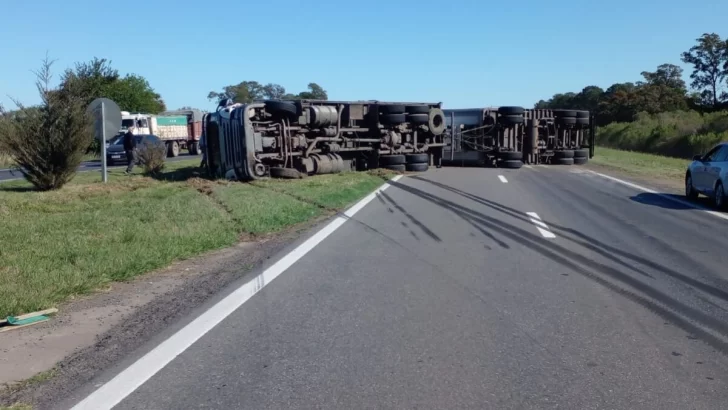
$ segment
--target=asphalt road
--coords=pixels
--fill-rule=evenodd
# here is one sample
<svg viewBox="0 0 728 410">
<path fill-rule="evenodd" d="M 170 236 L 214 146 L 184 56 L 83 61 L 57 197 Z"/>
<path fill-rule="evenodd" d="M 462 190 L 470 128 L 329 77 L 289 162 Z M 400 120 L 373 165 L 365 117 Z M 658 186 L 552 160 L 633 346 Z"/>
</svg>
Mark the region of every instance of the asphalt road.
<svg viewBox="0 0 728 410">
<path fill-rule="evenodd" d="M 23 178 L 22 174 L 17 170 L 5 168 L 7 169 L 0 169 L 0 182 L 14 180 Z M 79 172 L 92 171 L 98 170 L 100 172 L 102 165 L 100 161 L 84 161 L 78 168 Z M 180 153 L 179 157 L 169 158 L 165 160 L 171 162 L 188 159 L 200 158 L 200 156 L 193 156 L 186 153 Z M 117 165 L 109 166 L 110 169 L 117 168 L 123 168 L 126 166 L 119 163 Z"/>
<path fill-rule="evenodd" d="M 119 403 L 115 409 L 179 409 L 183 408 L 252 409 L 312 408 L 331 409 L 377 408 L 448 409 L 721 409 L 728 403 L 728 224 L 724 219 L 571 167 L 538 167 L 516 170 L 443 168 L 395 182 L 297 262 Z M 87 387 L 89 392 L 111 376 L 107 374 Z"/>
</svg>

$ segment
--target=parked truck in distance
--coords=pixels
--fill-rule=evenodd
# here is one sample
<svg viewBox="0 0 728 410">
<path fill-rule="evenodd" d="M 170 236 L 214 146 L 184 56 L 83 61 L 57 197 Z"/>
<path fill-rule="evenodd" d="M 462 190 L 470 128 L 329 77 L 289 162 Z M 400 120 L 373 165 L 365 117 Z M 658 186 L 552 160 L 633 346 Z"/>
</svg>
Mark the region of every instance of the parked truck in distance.
<svg viewBox="0 0 728 410">
<path fill-rule="evenodd" d="M 444 163 L 450 165 L 467 165 L 496 166 L 506 168 L 520 168 L 524 163 L 533 164 L 557 164 L 561 165 L 584 164 L 594 155 L 595 117 L 587 111 L 564 109 L 525 109 L 521 107 L 506 106 L 500 107 L 444 110 L 447 124 L 447 137 L 451 143 L 443 158 Z"/>
<path fill-rule="evenodd" d="M 132 132 L 137 135 L 155 135 L 166 144 L 168 157 L 175 157 L 179 155 L 181 149 L 186 149 L 192 155 L 197 155 L 201 153 L 199 141 L 202 133 L 202 121 L 203 113 L 199 110 L 175 110 L 173 111 L 166 111 L 157 115 L 137 113 L 122 112 L 122 121 L 120 133 L 125 133 L 130 127 L 134 127 Z"/>
<path fill-rule="evenodd" d="M 297 178 L 307 175 L 334 173 L 351 170 L 364 170 L 382 167 L 398 171 L 423 171 L 434 165 L 439 166 L 444 146 L 445 119 L 440 103 L 404 103 L 373 101 L 267 100 L 245 104 L 221 103 L 216 111 L 205 115 L 204 128 L 208 169 L 214 176 L 242 180 L 252 180 L 265 177 Z"/>
</svg>

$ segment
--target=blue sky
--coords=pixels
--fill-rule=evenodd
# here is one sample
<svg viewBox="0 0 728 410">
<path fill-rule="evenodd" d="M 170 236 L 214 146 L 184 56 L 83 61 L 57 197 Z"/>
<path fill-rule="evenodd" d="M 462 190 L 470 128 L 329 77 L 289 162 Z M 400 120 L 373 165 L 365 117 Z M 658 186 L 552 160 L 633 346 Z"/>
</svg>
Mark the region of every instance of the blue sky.
<svg viewBox="0 0 728 410">
<path fill-rule="evenodd" d="M 626 0 L 595 1 L 486 1 L 374 0 L 345 2 L 339 0 L 295 1 L 291 0 L 207 2 L 181 0 L 111 1 L 3 0 L 0 34 L 0 103 L 11 108 L 10 95 L 29 105 L 38 101 L 31 70 L 37 69 L 46 52 L 57 61 L 54 67 L 56 76 L 77 61 L 88 61 L 95 56 L 109 59 L 121 73 L 133 72 L 145 76 L 171 109 L 187 105 L 207 109 L 215 107 L 206 98 L 209 91 L 245 80 L 280 83 L 290 92 L 300 92 L 312 81 L 324 86 L 331 99 L 366 99 L 439 102 L 450 108 L 502 105 L 528 106 L 557 92 L 577 91 L 587 85 L 608 86 L 616 82 L 639 80 L 639 73 L 666 62 L 680 64 L 680 53 L 690 48 L 704 31 L 727 36 L 728 1 Z"/>
</svg>

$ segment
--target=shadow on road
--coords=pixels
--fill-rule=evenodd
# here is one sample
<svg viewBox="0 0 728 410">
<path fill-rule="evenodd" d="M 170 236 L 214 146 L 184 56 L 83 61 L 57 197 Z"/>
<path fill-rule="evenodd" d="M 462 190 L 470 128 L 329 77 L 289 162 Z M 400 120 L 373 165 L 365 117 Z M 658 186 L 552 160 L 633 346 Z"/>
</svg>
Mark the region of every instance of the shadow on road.
<svg viewBox="0 0 728 410">
<path fill-rule="evenodd" d="M 167 181 L 176 182 L 185 181 L 194 178 L 200 178 L 207 179 L 208 177 L 206 173 L 202 171 L 200 167 L 194 166 L 187 167 L 179 168 L 172 170 L 166 171 L 164 170 L 158 174 L 152 175 L 153 178 L 162 181 Z"/>
<path fill-rule="evenodd" d="M 684 202 L 689 201 L 686 197 L 680 195 L 670 194 L 641 193 L 634 196 L 630 197 L 631 200 L 642 204 L 654 206 L 666 209 L 677 210 L 696 210 L 695 206 L 691 206 Z M 703 197 L 694 200 L 690 200 L 693 204 L 709 209 L 711 208 L 710 199 Z"/>
<path fill-rule="evenodd" d="M 692 335 L 699 337 L 724 354 L 728 354 L 728 342 L 696 326 L 694 322 L 711 329 L 728 339 L 728 325 L 720 320 L 686 304 L 639 280 L 615 268 L 593 260 L 556 242 L 546 241 L 535 233 L 517 227 L 501 218 L 495 218 L 421 190 L 395 181 L 389 181 L 390 185 L 437 205 L 457 215 L 481 231 L 487 231 L 491 235 L 496 234 L 520 244 L 568 268 L 641 305 L 673 323 Z M 560 238 L 589 249 L 620 265 L 650 279 L 653 277 L 633 265 L 637 263 L 650 267 L 690 286 L 724 300 L 728 301 L 728 292 L 682 274 L 667 267 L 614 247 L 589 237 L 578 231 L 546 221 L 553 230 L 560 232 Z M 413 176 L 412 179 L 427 183 L 457 194 L 509 216 L 526 221 L 526 216 L 518 211 L 498 203 L 419 176 Z M 636 289 L 640 294 L 629 289 Z"/>
</svg>

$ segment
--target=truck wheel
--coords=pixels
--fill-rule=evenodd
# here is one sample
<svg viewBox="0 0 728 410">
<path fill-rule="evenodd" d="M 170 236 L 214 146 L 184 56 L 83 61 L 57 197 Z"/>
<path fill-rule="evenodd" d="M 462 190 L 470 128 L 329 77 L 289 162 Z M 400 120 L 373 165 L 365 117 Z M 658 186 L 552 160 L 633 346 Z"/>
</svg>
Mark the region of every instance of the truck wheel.
<svg viewBox="0 0 728 410">
<path fill-rule="evenodd" d="M 298 179 L 302 178 L 302 174 L 298 170 L 290 168 L 274 167 L 270 167 L 270 175 L 272 178 L 293 179 Z"/>
<path fill-rule="evenodd" d="M 189 143 L 188 148 L 190 155 L 199 155 L 200 153 L 199 143 L 197 142 L 191 142 L 193 143 Z"/>
<path fill-rule="evenodd" d="M 410 163 L 405 165 L 405 167 L 406 171 L 415 172 L 424 172 L 428 170 L 429 166 L 427 163 Z"/>
<path fill-rule="evenodd" d="M 586 149 L 580 149 L 574 150 L 574 158 L 588 158 L 589 156 L 589 150 L 588 148 Z"/>
<path fill-rule="evenodd" d="M 577 119 L 574 117 L 557 117 L 555 122 L 560 125 L 574 125 L 577 123 Z"/>
<path fill-rule="evenodd" d="M 396 104 L 393 104 L 389 105 L 381 105 L 379 106 L 379 110 L 381 114 L 403 114 L 406 112 L 405 107 L 404 105 Z"/>
<path fill-rule="evenodd" d="M 425 153 L 417 153 L 413 154 L 407 154 L 405 155 L 407 164 L 412 164 L 423 163 L 428 164 L 429 162 L 429 154 Z"/>
<path fill-rule="evenodd" d="M 172 141 L 167 144 L 167 156 L 170 157 L 177 157 L 179 154 L 180 149 L 177 141 Z"/>
<path fill-rule="evenodd" d="M 520 152 L 509 151 L 499 152 L 498 156 L 500 160 L 516 160 L 521 161 L 524 155 Z"/>
<path fill-rule="evenodd" d="M 417 113 L 419 114 L 411 114 L 407 115 L 407 121 L 413 124 L 427 124 L 429 121 L 429 115 L 427 114 L 421 114 Z"/>
<path fill-rule="evenodd" d="M 575 166 L 576 165 L 583 165 L 587 163 L 588 162 L 588 158 L 586 157 L 576 157 L 574 158 L 573 158 Z"/>
<path fill-rule="evenodd" d="M 561 165 L 574 165 L 575 161 L 574 158 L 555 158 L 556 164 Z"/>
<path fill-rule="evenodd" d="M 561 150 L 559 151 L 555 151 L 554 153 L 554 157 L 557 158 L 574 158 L 575 156 L 575 151 L 573 150 Z"/>
<path fill-rule="evenodd" d="M 276 114 L 283 115 L 289 117 L 294 117 L 298 115 L 298 111 L 296 105 L 292 103 L 284 101 L 269 101 L 265 103 L 265 107 L 268 112 L 272 114 Z"/>
<path fill-rule="evenodd" d="M 578 125 L 589 125 L 590 123 L 589 118 L 581 118 L 577 117 L 576 119 L 575 117 L 575 123 Z"/>
<path fill-rule="evenodd" d="M 405 155 L 384 155 L 380 157 L 379 162 L 380 166 L 399 165 L 405 164 L 406 160 Z"/>
<path fill-rule="evenodd" d="M 554 109 L 556 110 L 552 110 L 554 117 L 567 118 L 572 118 L 577 116 L 577 111 L 573 110 L 559 109 Z"/>
<path fill-rule="evenodd" d="M 406 171 L 406 166 L 403 164 L 394 164 L 392 165 L 388 165 L 382 167 L 393 171 L 402 172 Z"/>
<path fill-rule="evenodd" d="M 519 169 L 523 166 L 523 162 L 520 160 L 504 160 L 502 161 L 498 161 L 497 163 L 497 167 L 499 168 L 514 169 Z"/>
<path fill-rule="evenodd" d="M 425 105 L 417 105 L 413 106 L 406 106 L 405 108 L 405 112 L 410 115 L 417 114 L 429 114 L 430 108 L 429 106 Z"/>
<path fill-rule="evenodd" d="M 505 106 L 503 107 L 499 107 L 498 109 L 498 113 L 502 115 L 517 115 L 522 116 L 526 110 L 522 107 L 514 106 Z"/>
<path fill-rule="evenodd" d="M 433 135 L 439 135 L 443 134 L 446 128 L 445 116 L 443 111 L 439 108 L 435 108 L 430 110 L 429 115 L 428 127 Z"/>
<path fill-rule="evenodd" d="M 576 117 L 579 118 L 589 118 L 590 116 L 590 112 L 588 111 L 576 111 Z"/>
<path fill-rule="evenodd" d="M 388 125 L 392 125 L 401 124 L 405 122 L 406 122 L 406 118 L 405 114 L 383 114 L 385 115 L 380 115 L 380 122 L 383 124 Z"/>
<path fill-rule="evenodd" d="M 524 122 L 524 117 L 521 115 L 503 115 L 498 118 L 498 122 L 502 124 L 510 125 L 514 125 L 523 124 Z"/>
</svg>

